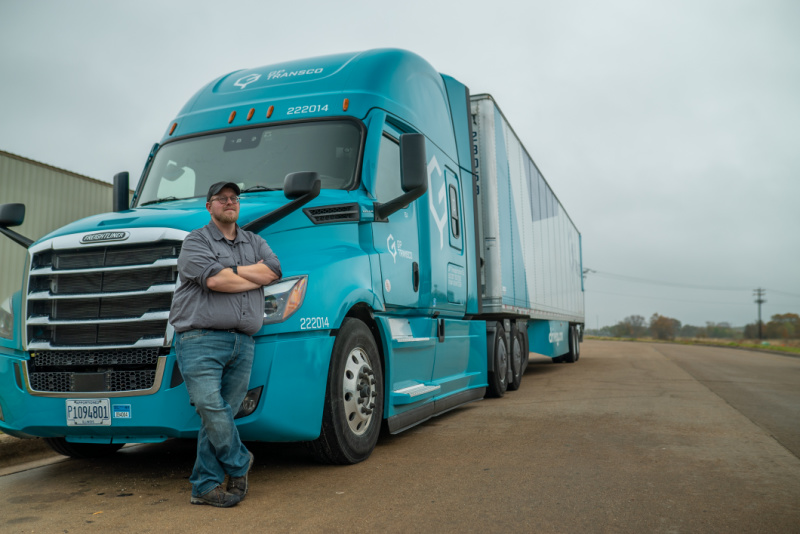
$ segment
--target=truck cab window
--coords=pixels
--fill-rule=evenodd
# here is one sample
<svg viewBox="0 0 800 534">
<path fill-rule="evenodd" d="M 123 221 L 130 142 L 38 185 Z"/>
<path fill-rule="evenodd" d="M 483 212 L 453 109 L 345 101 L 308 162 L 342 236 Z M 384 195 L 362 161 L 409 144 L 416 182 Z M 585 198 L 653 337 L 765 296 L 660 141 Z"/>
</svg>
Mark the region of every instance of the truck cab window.
<svg viewBox="0 0 800 534">
<path fill-rule="evenodd" d="M 381 139 L 377 170 L 377 174 L 375 182 L 375 194 L 378 201 L 385 202 L 389 201 L 403 194 L 401 186 L 400 163 L 400 154 L 399 143 L 394 139 L 384 134 Z"/>
<path fill-rule="evenodd" d="M 352 189 L 356 183 L 363 127 L 355 121 L 337 120 L 282 125 L 208 134 L 164 144 L 157 153 L 145 178 L 136 206 L 166 198 L 180 199 L 205 196 L 209 186 L 218 181 L 230 181 L 238 184 L 243 191 L 258 186 L 255 190 L 281 190 L 287 174 L 300 171 L 316 171 L 320 176 L 322 189 Z"/>
<path fill-rule="evenodd" d="M 459 209 L 457 191 L 455 186 L 451 185 L 449 187 L 450 224 L 451 233 L 454 238 L 460 238 L 460 226 Z"/>
</svg>

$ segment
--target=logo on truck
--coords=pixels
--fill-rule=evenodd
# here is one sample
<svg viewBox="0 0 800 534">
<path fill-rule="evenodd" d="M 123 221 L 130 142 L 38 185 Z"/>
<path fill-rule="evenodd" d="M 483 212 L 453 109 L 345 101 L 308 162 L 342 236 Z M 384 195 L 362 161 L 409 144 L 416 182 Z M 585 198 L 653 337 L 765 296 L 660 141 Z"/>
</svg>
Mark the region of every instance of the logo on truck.
<svg viewBox="0 0 800 534">
<path fill-rule="evenodd" d="M 395 240 L 394 236 L 391 233 L 387 238 L 387 246 L 388 252 L 392 255 L 394 263 L 396 263 L 396 258 L 398 254 L 402 258 L 413 260 L 413 253 L 410 251 L 402 249 L 402 242 L 399 240 Z"/>
<path fill-rule="evenodd" d="M 443 208 L 443 214 L 439 216 L 438 210 L 434 204 L 433 194 L 429 193 L 428 197 L 429 203 L 429 208 L 436 222 L 440 236 L 440 249 L 443 249 L 443 242 L 444 233 L 443 231 L 447 221 L 447 207 L 444 203 L 446 197 L 445 186 L 444 181 L 438 194 L 438 202 Z M 427 167 L 428 181 L 428 189 L 431 193 L 433 190 L 432 175 L 434 171 L 438 172 L 439 176 L 442 177 L 442 171 L 435 156 L 433 156 Z"/>
<path fill-rule="evenodd" d="M 311 68 L 307 69 L 302 69 L 294 71 L 286 71 L 286 69 L 282 69 L 274 71 L 271 71 L 268 75 L 268 80 L 283 78 L 293 77 L 314 74 L 321 74 L 324 69 L 322 68 Z"/>
<path fill-rule="evenodd" d="M 234 84 L 242 89 L 246 88 L 246 86 L 260 79 L 261 75 L 259 74 L 251 74 L 238 79 Z"/>
<path fill-rule="evenodd" d="M 103 232 L 84 235 L 81 240 L 81 244 L 87 244 L 101 242 L 126 240 L 129 236 L 129 232 L 124 231 L 120 232 Z"/>
</svg>

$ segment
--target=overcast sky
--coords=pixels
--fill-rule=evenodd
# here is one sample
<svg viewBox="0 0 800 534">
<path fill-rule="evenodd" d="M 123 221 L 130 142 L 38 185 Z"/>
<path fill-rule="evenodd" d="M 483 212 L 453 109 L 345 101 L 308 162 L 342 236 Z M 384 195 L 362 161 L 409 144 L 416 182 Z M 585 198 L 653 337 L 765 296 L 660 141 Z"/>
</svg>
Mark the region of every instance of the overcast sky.
<svg viewBox="0 0 800 534">
<path fill-rule="evenodd" d="M 757 318 L 753 289 L 767 288 L 763 317 L 800 310 L 800 2 L 793 0 L 442 1 L 229 1 L 0 0 L 0 149 L 108 182 L 117 171 L 128 170 L 136 183 L 148 152 L 188 98 L 207 82 L 230 71 L 298 58 L 383 47 L 406 48 L 424 56 L 435 68 L 466 83 L 473 94 L 491 92 L 582 234 L 584 267 L 594 270 L 585 278 L 587 327 L 611 325 L 630 315 L 662 314 L 692 325 L 727 322 L 739 327 Z"/>
</svg>

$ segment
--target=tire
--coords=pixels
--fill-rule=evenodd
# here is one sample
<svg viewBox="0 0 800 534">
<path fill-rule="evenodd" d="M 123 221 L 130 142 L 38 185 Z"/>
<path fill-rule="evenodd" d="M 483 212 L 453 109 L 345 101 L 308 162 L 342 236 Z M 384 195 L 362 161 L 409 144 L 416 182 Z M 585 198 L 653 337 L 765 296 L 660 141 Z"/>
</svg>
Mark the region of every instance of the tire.
<svg viewBox="0 0 800 534">
<path fill-rule="evenodd" d="M 564 357 L 564 361 L 567 363 L 574 363 L 577 361 L 579 356 L 578 351 L 577 332 L 574 326 L 569 326 L 569 351 Z"/>
<path fill-rule="evenodd" d="M 497 323 L 494 340 L 490 356 L 492 359 L 494 370 L 488 373 L 488 395 L 497 398 L 503 397 L 508 388 L 508 379 L 507 381 L 509 363 L 508 350 L 505 333 L 501 323 Z"/>
<path fill-rule="evenodd" d="M 323 463 L 343 465 L 358 463 L 368 458 L 374 449 L 380 433 L 383 416 L 384 385 L 379 351 L 369 328 L 362 322 L 353 318 L 346 318 L 338 332 L 332 352 L 320 436 L 311 443 L 311 450 L 317 460 Z"/>
<path fill-rule="evenodd" d="M 77 459 L 84 459 L 104 457 L 113 454 L 125 445 L 120 443 L 106 444 L 82 443 L 74 443 L 66 441 L 62 436 L 57 438 L 44 438 L 44 440 L 56 453 Z"/>
<path fill-rule="evenodd" d="M 507 389 L 510 391 L 515 391 L 519 389 L 524 371 L 525 365 L 525 357 L 527 353 L 524 341 L 524 335 L 518 329 L 516 325 L 512 326 L 510 342 L 511 346 L 509 352 L 509 360 L 511 371 L 511 378 L 508 383 Z"/>
</svg>

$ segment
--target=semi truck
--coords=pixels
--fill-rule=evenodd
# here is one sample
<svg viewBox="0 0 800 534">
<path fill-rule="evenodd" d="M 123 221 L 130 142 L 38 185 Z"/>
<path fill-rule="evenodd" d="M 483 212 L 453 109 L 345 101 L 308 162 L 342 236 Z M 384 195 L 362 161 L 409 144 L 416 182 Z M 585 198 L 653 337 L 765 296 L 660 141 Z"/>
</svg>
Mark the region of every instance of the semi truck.
<svg viewBox="0 0 800 534">
<path fill-rule="evenodd" d="M 382 428 L 395 434 L 464 404 L 519 388 L 531 351 L 563 363 L 578 361 L 584 322 L 581 235 L 491 95 L 471 95 L 465 84 L 438 72 L 420 56 L 404 50 L 382 49 L 297 60 L 229 73 L 201 88 L 168 124 L 161 140 L 152 147 L 132 197 L 127 172 L 114 176 L 113 211 L 76 221 L 34 241 L 11 229 L 24 221 L 24 204 L 0 205 L 0 232 L 28 249 L 22 289 L 5 302 L 0 340 L 0 430 L 17 438 L 42 437 L 59 453 L 77 458 L 109 454 L 128 444 L 196 437 L 200 424 L 177 366 L 168 316 L 174 290 L 178 286 L 177 261 L 185 236 L 209 222 L 205 196 L 210 184 L 221 181 L 236 182 L 241 188 L 239 226 L 263 235 L 282 262 L 283 278 L 264 288 L 264 326 L 255 336 L 255 358 L 247 395 L 235 417 L 243 441 L 305 442 L 320 461 L 337 464 L 359 463 L 372 453 Z"/>
</svg>

